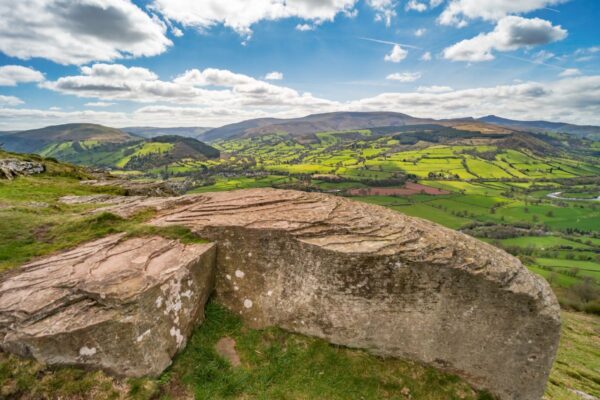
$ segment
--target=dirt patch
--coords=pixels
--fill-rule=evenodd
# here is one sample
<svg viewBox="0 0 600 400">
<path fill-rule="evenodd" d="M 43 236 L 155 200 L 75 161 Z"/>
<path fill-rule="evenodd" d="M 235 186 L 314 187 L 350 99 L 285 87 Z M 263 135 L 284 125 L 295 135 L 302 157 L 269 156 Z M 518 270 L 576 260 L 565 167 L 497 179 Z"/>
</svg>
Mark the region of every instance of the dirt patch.
<svg viewBox="0 0 600 400">
<path fill-rule="evenodd" d="M 220 356 L 228 360 L 230 364 L 234 367 L 240 366 L 241 362 L 240 358 L 235 348 L 236 343 L 234 339 L 228 337 L 224 337 L 219 340 L 215 346 L 215 349 Z"/>
<path fill-rule="evenodd" d="M 355 189 L 349 190 L 348 194 L 355 196 L 409 196 L 418 194 L 437 195 L 446 195 L 451 193 L 448 191 L 412 182 L 407 182 L 405 185 L 399 188 L 389 187 L 378 187 Z"/>
<path fill-rule="evenodd" d="M 51 235 L 51 230 L 53 226 L 52 224 L 43 224 L 33 229 L 32 234 L 37 242 L 50 243 L 52 238 Z"/>
</svg>

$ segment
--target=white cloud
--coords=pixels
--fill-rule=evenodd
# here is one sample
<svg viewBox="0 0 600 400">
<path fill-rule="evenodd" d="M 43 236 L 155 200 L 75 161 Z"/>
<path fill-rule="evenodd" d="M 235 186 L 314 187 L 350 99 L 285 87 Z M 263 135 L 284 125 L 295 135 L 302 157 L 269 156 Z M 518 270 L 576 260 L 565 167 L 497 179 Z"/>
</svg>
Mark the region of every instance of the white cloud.
<svg viewBox="0 0 600 400">
<path fill-rule="evenodd" d="M 418 87 L 417 92 L 422 93 L 445 93 L 453 91 L 453 88 L 452 88 L 448 86 L 439 86 L 433 85 L 435 86 L 422 86 Z"/>
<path fill-rule="evenodd" d="M 174 36 L 178 37 L 182 37 L 184 35 L 182 30 L 177 27 L 172 27 L 171 30 Z"/>
<path fill-rule="evenodd" d="M 454 118 L 468 116 L 477 117 L 492 114 L 514 119 L 535 120 L 541 119 L 583 124 L 600 124 L 600 75 L 575 77 L 542 83 L 534 82 L 459 90 L 443 93 L 431 93 L 391 92 L 352 102 L 346 105 L 346 109 L 356 111 L 393 111 L 406 113 L 417 117 Z"/>
<path fill-rule="evenodd" d="M 305 23 L 304 23 L 302 24 L 298 24 L 295 29 L 299 31 L 304 32 L 314 30 L 317 28 L 315 27 L 317 26 Z"/>
<path fill-rule="evenodd" d="M 580 62 L 585 62 L 590 61 L 596 58 L 597 53 L 600 53 L 600 46 L 593 46 L 595 47 L 583 48 L 578 49 L 574 52 L 575 60 L 575 61 Z"/>
<path fill-rule="evenodd" d="M 417 0 L 409 0 L 404 8 L 408 11 L 413 10 L 419 12 L 423 12 L 427 10 L 427 5 L 424 3 L 422 3 Z"/>
<path fill-rule="evenodd" d="M 397 14 L 395 10 L 396 5 L 393 0 L 366 0 L 368 5 L 375 10 L 375 17 L 376 21 L 381 21 L 385 22 L 386 26 L 390 26 L 392 20 Z"/>
<path fill-rule="evenodd" d="M 274 71 L 266 74 L 264 79 L 267 80 L 283 80 L 283 73 L 275 71 Z"/>
<path fill-rule="evenodd" d="M 424 28 L 420 28 L 420 29 L 415 30 L 414 34 L 416 37 L 420 37 L 424 35 L 427 31 L 428 30 Z"/>
<path fill-rule="evenodd" d="M 566 2 L 567 0 L 451 0 L 439 17 L 438 22 L 444 25 L 451 25 L 464 26 L 467 19 L 473 19 L 480 18 L 486 20 L 498 20 L 508 15 L 515 14 L 522 14 L 550 6 Z"/>
<path fill-rule="evenodd" d="M 419 58 L 423 61 L 430 61 L 432 60 L 432 56 L 430 52 L 426 52 Z"/>
<path fill-rule="evenodd" d="M 413 82 L 420 79 L 423 75 L 419 72 L 405 72 L 401 73 L 394 73 L 387 76 L 386 79 L 389 80 L 397 81 L 406 83 L 407 82 Z"/>
<path fill-rule="evenodd" d="M 0 95 L 0 106 L 3 105 L 12 106 L 21 104 L 25 103 L 20 99 L 16 97 L 10 96 Z"/>
<path fill-rule="evenodd" d="M 496 26 L 493 32 L 483 33 L 471 39 L 464 40 L 453 45 L 445 49 L 443 53 L 445 58 L 454 61 L 468 61 L 473 62 L 488 61 L 495 58 L 493 54 L 493 50 L 504 52 L 545 44 L 564 39 L 567 35 L 567 31 L 558 26 L 554 26 L 549 22 L 538 18 L 528 19 L 516 16 L 509 16 L 501 19 Z"/>
<path fill-rule="evenodd" d="M 551 52 L 544 50 L 542 50 L 533 55 L 533 58 L 532 58 L 534 62 L 542 63 L 547 61 L 555 57 L 555 54 Z"/>
<path fill-rule="evenodd" d="M 53 0 L 20 0 L 18 1 L 0 1 L 0 51 L 10 56 L 22 59 L 37 57 L 48 59 L 61 64 L 83 64 L 94 60 L 105 61 L 126 57 L 154 56 L 164 52 L 172 43 L 165 35 L 166 27 L 158 18 L 149 16 L 129 0 L 81 0 L 75 1 Z"/>
<path fill-rule="evenodd" d="M 116 104 L 117 103 L 109 102 L 89 102 L 84 104 L 87 107 L 109 107 Z"/>
<path fill-rule="evenodd" d="M 190 104 L 206 107 L 229 107 L 233 109 L 241 107 L 278 107 L 293 106 L 308 111 L 331 104 L 332 102 L 314 97 L 309 93 L 300 93 L 293 89 L 276 85 L 244 75 L 225 70 L 209 68 L 202 70 L 195 69 L 189 70 L 172 80 L 164 81 L 151 71 L 145 68 L 135 67 L 127 67 L 117 64 L 96 64 L 90 67 L 82 67 L 80 75 L 62 77 L 55 81 L 44 82 L 40 86 L 47 89 L 84 98 L 93 98 L 105 101 L 126 100 L 145 103 L 162 102 L 177 104 Z"/>
<path fill-rule="evenodd" d="M 168 19 L 179 23 L 184 26 L 196 28 L 201 31 L 205 31 L 217 25 L 221 24 L 234 30 L 241 35 L 248 37 L 252 35 L 252 26 L 263 20 L 277 20 L 287 18 L 299 18 L 317 25 L 328 21 L 332 21 L 339 13 L 352 15 L 357 0 L 297 0 L 291 1 L 273 0 L 155 0 L 151 3 L 151 8 Z"/>
<path fill-rule="evenodd" d="M 15 86 L 19 83 L 39 82 L 44 80 L 44 75 L 40 72 L 34 69 L 22 66 L 16 65 L 6 65 L 0 67 L 0 86 Z"/>
<path fill-rule="evenodd" d="M 407 51 L 397 44 L 395 44 L 392 49 L 391 52 L 384 57 L 384 60 L 389 62 L 398 63 L 405 59 L 408 55 L 408 51 Z"/>
<path fill-rule="evenodd" d="M 174 123 L 184 126 L 204 125 L 217 126 L 251 118 L 266 117 L 297 117 L 316 112 L 345 111 L 388 111 L 401 112 L 416 116 L 442 119 L 493 114 L 515 119 L 531 120 L 536 119 L 556 120 L 572 123 L 600 125 L 600 75 L 563 78 L 553 82 L 528 82 L 490 87 L 483 87 L 452 91 L 445 87 L 421 87 L 415 92 L 389 92 L 358 100 L 343 103 L 325 100 L 304 106 L 288 103 L 277 106 L 247 105 L 243 102 L 235 103 L 220 103 L 190 104 L 185 106 L 147 105 L 133 112 L 107 112 L 86 110 L 73 112 L 16 108 L 0 107 L 0 130 L 21 129 L 61 123 L 87 121 L 118 127 L 122 126 L 143 125 L 168 126 Z M 204 70 L 185 74 L 181 77 L 203 85 L 232 82 L 242 81 L 244 76 L 218 70 Z"/>
<path fill-rule="evenodd" d="M 572 77 L 581 75 L 581 71 L 579 69 L 573 68 L 568 68 L 559 74 L 560 77 Z"/>
</svg>

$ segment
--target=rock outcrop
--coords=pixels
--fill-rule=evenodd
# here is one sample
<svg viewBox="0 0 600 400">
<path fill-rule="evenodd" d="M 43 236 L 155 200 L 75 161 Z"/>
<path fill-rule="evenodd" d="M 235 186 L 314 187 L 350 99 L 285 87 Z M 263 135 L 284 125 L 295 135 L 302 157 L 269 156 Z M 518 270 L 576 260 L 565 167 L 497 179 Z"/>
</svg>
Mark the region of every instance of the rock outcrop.
<svg viewBox="0 0 600 400">
<path fill-rule="evenodd" d="M 0 345 L 3 350 L 30 357 L 49 364 L 87 366 L 101 369 L 117 375 L 130 376 L 158 375 L 169 365 L 175 353 L 184 347 L 191 330 L 204 316 L 203 307 L 213 287 L 215 248 L 214 244 L 199 244 L 185 245 L 179 242 L 158 237 L 133 238 L 129 240 L 121 233 L 86 244 L 74 250 L 34 262 L 24 266 L 3 281 L 0 287 Z"/>
<path fill-rule="evenodd" d="M 180 181 L 172 180 L 153 182 L 137 181 L 125 179 L 99 179 L 97 180 L 92 180 L 82 181 L 81 183 L 85 185 L 97 187 L 117 187 L 121 188 L 126 196 L 149 196 L 162 197 L 177 196 L 182 194 L 191 189 L 191 182 L 187 181 Z"/>
<path fill-rule="evenodd" d="M 240 315 L 249 326 L 260 328 L 276 325 L 291 331 L 323 338 L 333 343 L 367 350 L 378 355 L 411 359 L 459 374 L 475 386 L 487 389 L 502 399 L 537 400 L 541 398 L 558 345 L 560 326 L 558 303 L 547 282 L 526 270 L 517 259 L 494 247 L 462 234 L 423 220 L 402 215 L 391 210 L 322 194 L 266 189 L 256 189 L 222 193 L 212 193 L 169 199 L 112 200 L 98 209 L 125 216 L 150 207 L 157 210 L 157 216 L 149 223 L 156 226 L 182 225 L 216 244 L 216 300 Z"/>
<path fill-rule="evenodd" d="M 17 177 L 17 176 L 38 174 L 45 171 L 44 165 L 40 163 L 15 159 L 0 159 L 0 178 L 11 180 Z"/>
</svg>

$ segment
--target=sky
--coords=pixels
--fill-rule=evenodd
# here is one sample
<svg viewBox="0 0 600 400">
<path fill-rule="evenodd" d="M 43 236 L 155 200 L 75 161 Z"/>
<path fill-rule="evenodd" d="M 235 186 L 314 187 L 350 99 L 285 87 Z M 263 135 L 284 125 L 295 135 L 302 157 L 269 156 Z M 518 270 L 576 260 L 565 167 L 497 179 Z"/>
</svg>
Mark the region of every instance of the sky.
<svg viewBox="0 0 600 400">
<path fill-rule="evenodd" d="M 93 122 L 115 127 L 138 126 L 217 126 L 258 117 L 298 117 L 314 113 L 338 111 L 395 111 L 418 117 L 439 118 L 478 117 L 493 114 L 512 119 L 557 121 L 600 126 L 600 1 L 594 0 L 148 0 L 0 0 L 0 131 L 27 129 L 72 122 Z"/>
</svg>

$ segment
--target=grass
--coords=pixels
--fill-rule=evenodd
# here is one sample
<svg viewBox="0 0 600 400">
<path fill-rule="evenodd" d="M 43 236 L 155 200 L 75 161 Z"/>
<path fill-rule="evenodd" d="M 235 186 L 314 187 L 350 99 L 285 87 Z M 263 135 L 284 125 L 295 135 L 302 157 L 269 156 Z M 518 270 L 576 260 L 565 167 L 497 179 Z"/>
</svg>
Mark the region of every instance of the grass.
<svg viewBox="0 0 600 400">
<path fill-rule="evenodd" d="M 237 316 L 211 301 L 207 306 L 205 322 L 194 330 L 185 350 L 176 357 L 172 366 L 159 378 L 118 380 L 99 372 L 88 372 L 75 368 L 48 368 L 35 362 L 0 353 L 0 397 L 25 400 L 34 398 L 91 399 L 173 400 L 187 398 L 223 400 L 278 399 L 293 400 L 316 399 L 347 400 L 411 399 L 436 400 L 477 400 L 492 399 L 486 392 L 476 392 L 457 377 L 407 361 L 380 358 L 361 351 L 332 345 L 318 339 L 292 334 L 276 328 L 256 330 L 246 328 Z M 573 389 L 594 396 L 600 396 L 600 348 L 598 344 L 600 328 L 600 317 L 568 312 L 562 312 L 563 324 L 561 342 L 544 398 L 548 400 L 575 399 Z M 234 339 L 242 363 L 241 367 L 233 367 L 215 351 L 215 343 L 224 336 Z"/>
<path fill-rule="evenodd" d="M 46 368 L 34 362 L 0 354 L 0 389 L 5 397 L 16 398 L 126 399 L 172 399 L 189 398 L 218 400 L 223 399 L 283 399 L 287 400 L 320 399 L 334 400 L 361 399 L 365 400 L 394 399 L 451 400 L 489 399 L 488 394 L 476 392 L 459 378 L 412 362 L 376 357 L 361 351 L 330 345 L 322 340 L 289 333 L 277 328 L 258 330 L 247 329 L 236 315 L 214 303 L 208 303 L 205 322 L 194 331 L 185 350 L 177 356 L 172 366 L 159 379 L 133 379 L 121 381 L 108 377 L 102 373 L 86 372 L 73 368 Z M 215 351 L 215 344 L 222 337 L 234 338 L 242 363 L 241 367 L 233 367 Z"/>
<path fill-rule="evenodd" d="M 560 344 L 556 360 L 553 367 L 546 392 L 546 398 L 550 400 L 571 400 L 580 398 L 571 391 L 577 390 L 595 397 L 600 397 L 600 317 L 575 313 L 562 312 L 562 319 L 563 325 Z"/>
<path fill-rule="evenodd" d="M 99 193 L 118 194 L 120 189 L 105 187 L 99 188 L 86 185 L 80 185 L 78 180 L 72 178 L 43 176 L 21 177 L 13 181 L 0 181 L 0 246 L 0 272 L 24 263 L 33 258 L 76 246 L 81 243 L 121 231 L 137 236 L 158 234 L 187 241 L 199 240 L 189 230 L 179 227 L 167 229 L 148 227 L 141 224 L 153 215 L 149 212 L 142 212 L 130 219 L 124 219 L 109 213 L 82 215 L 90 206 L 73 206 L 60 203 L 59 198 L 66 195 L 86 195 Z"/>
</svg>

